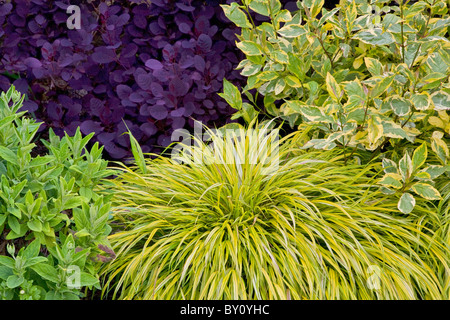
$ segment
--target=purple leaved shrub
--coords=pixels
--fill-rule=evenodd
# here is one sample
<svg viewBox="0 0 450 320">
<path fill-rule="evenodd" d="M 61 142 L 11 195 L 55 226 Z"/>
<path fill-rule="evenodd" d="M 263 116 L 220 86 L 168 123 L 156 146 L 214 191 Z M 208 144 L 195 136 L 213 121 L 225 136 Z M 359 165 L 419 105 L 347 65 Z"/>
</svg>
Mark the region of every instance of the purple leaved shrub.
<svg viewBox="0 0 450 320">
<path fill-rule="evenodd" d="M 192 129 L 194 119 L 210 126 L 226 124 L 234 111 L 216 94 L 222 90 L 223 77 L 239 86 L 244 86 L 245 80 L 235 68 L 243 57 L 235 45 L 236 33 L 241 32 L 224 15 L 218 1 L 172 0 L 131 1 L 127 0 L 107 1 L 93 0 L 89 1 L 3 0 L 0 4 L 0 89 L 6 91 L 12 83 L 28 97 L 23 107 L 46 125 L 41 126 L 41 130 L 53 129 L 60 136 L 65 131 L 72 135 L 78 126 L 84 134 L 95 132 L 94 141 L 100 141 L 111 159 L 123 159 L 131 155 L 128 136 L 123 134 L 129 128 L 142 146 L 144 152 L 160 152 L 170 144 L 172 131 L 179 128 Z M 81 29 L 69 29 L 66 23 L 70 13 L 65 12 L 69 4 L 79 5 L 81 12 Z"/>
</svg>

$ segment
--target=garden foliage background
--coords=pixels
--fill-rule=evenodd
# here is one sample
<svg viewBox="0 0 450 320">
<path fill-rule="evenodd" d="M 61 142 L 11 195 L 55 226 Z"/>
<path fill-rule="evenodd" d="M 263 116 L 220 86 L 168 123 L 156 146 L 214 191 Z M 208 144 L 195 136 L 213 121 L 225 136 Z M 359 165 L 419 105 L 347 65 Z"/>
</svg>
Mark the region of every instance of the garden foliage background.
<svg viewBox="0 0 450 320">
<path fill-rule="evenodd" d="M 300 1 L 256 0 L 236 1 L 83 1 L 5 0 L 0 3 L 0 91 L 0 195 L 0 299 L 80 299 L 97 293 L 101 298 L 148 299 L 449 299 L 450 295 L 450 171 L 449 160 L 450 60 L 448 4 L 434 0 L 412 1 L 339 1 L 306 0 Z M 182 128 L 194 131 L 194 120 L 223 131 L 207 131 L 210 141 L 199 141 L 179 154 L 182 164 L 169 157 L 154 157 L 170 144 L 172 131 Z M 68 4 L 77 4 L 81 7 L 82 29 L 72 31 L 66 26 Z M 230 141 L 220 136 L 227 127 L 235 129 Z M 277 151 L 265 153 L 272 140 L 279 142 Z M 277 166 L 264 166 L 263 160 L 276 160 Z M 191 155 L 200 154 L 203 162 L 192 162 Z M 237 162 L 224 162 L 225 154 L 231 154 Z M 79 277 L 74 287 L 70 270 Z M 262 136 L 260 130 L 270 129 L 270 136 Z"/>
</svg>

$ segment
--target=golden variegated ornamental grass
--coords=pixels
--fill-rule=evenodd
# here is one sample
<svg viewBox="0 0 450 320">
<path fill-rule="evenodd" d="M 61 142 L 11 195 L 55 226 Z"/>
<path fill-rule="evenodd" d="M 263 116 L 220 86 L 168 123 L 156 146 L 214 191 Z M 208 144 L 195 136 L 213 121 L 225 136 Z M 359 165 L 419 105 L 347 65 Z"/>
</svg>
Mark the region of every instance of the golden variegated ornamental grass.
<svg viewBox="0 0 450 320">
<path fill-rule="evenodd" d="M 442 184 L 444 185 L 439 185 L 439 188 L 443 196 L 443 197 L 439 204 L 437 212 L 440 219 L 435 227 L 438 231 L 436 232 L 438 236 L 447 247 L 450 248 L 450 180 Z M 443 298 L 449 301 L 450 297 L 450 271 L 446 267 L 441 267 L 439 273 L 444 289 L 444 294 Z M 446 259 L 450 262 L 450 249 L 447 249 Z"/>
<path fill-rule="evenodd" d="M 438 273 L 448 269 L 448 252 L 434 233 L 426 228 L 414 214 L 401 215 L 397 208 L 397 201 L 382 193 L 375 186 L 372 167 L 353 164 L 344 165 L 343 156 L 337 149 L 327 151 L 301 150 L 292 136 L 280 139 L 278 148 L 273 148 L 273 131 L 263 135 L 257 130 L 240 128 L 229 140 L 212 131 L 210 142 L 197 141 L 198 145 L 183 153 L 179 159 L 190 160 L 192 154 L 203 155 L 203 161 L 180 164 L 176 160 L 162 157 L 153 160 L 137 157 L 138 166 L 132 168 L 122 167 L 122 173 L 112 182 L 114 222 L 120 227 L 109 238 L 118 257 L 103 269 L 103 294 L 120 299 L 442 299 L 445 281 Z M 233 154 L 234 161 L 224 161 L 224 154 Z"/>
</svg>

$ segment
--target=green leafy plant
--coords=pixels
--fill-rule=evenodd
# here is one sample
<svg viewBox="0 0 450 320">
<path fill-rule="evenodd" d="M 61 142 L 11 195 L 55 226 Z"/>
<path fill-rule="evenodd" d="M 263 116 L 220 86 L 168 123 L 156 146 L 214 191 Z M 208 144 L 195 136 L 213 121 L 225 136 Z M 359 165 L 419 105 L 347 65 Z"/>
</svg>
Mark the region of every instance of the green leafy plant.
<svg viewBox="0 0 450 320">
<path fill-rule="evenodd" d="M 103 293 L 122 299 L 441 299 L 444 295 L 444 280 L 439 277 L 441 270 L 449 272 L 446 246 L 415 216 L 398 214 L 397 204 L 375 187 L 376 167 L 345 163 L 342 150 L 317 151 L 298 148 L 307 132 L 281 138 L 275 149 L 270 147 L 278 134 L 275 130 L 263 135 L 253 124 L 248 128 L 238 127 L 233 132 L 208 130 L 209 141 L 197 139 L 195 145 L 185 148 L 176 159 L 167 158 L 145 159 L 145 164 L 137 162 L 135 167 L 124 167 L 104 192 L 111 193 L 114 222 L 118 228 L 109 238 L 118 258 L 102 268 Z"/>
<path fill-rule="evenodd" d="M 391 193 L 399 192 L 401 195 L 398 205 L 399 210 L 404 213 L 410 213 L 413 209 L 415 205 L 415 200 L 409 191 L 412 191 L 416 194 L 428 200 L 440 200 L 441 196 L 438 190 L 431 184 L 433 180 L 447 171 L 447 167 L 440 165 L 427 165 L 424 169 L 423 167 L 427 159 L 427 145 L 424 143 L 414 151 L 412 158 L 406 152 L 398 164 L 391 160 L 386 158 L 383 161 L 384 172 L 386 173 L 378 183 L 384 186 L 384 192 Z"/>
<path fill-rule="evenodd" d="M 83 137 L 78 129 L 73 138 L 67 135 L 61 139 L 51 131 L 48 141 L 42 141 L 49 151 L 45 154 L 35 155 L 34 150 L 36 145 L 33 141 L 40 124 L 24 116 L 26 112 L 20 112 L 24 97 L 12 87 L 0 96 L 0 235 L 3 247 L 8 246 L 9 258 L 3 250 L 0 262 L 4 267 L 0 281 L 3 289 L 2 297 L 23 298 L 20 291 L 31 292 L 26 298 L 57 299 L 82 297 L 81 287 L 69 288 L 64 283 L 67 279 L 66 270 L 69 265 L 78 266 L 82 286 L 98 286 L 97 271 L 99 261 L 111 259 L 113 255 L 110 251 L 107 236 L 112 231 L 108 223 L 110 207 L 107 199 L 97 193 L 97 184 L 115 172 L 107 168 L 107 162 L 101 158 L 102 150 L 96 142 L 88 151 L 87 145 L 92 135 Z M 29 265 L 30 261 L 40 261 L 39 265 Z M 4 276 L 12 271 L 15 276 L 14 280 L 9 276 Z M 30 247 L 33 242 L 33 249 L 21 250 L 25 247 Z"/>
<path fill-rule="evenodd" d="M 41 298 L 41 291 L 38 286 L 33 285 L 33 280 L 28 280 L 29 278 L 26 274 L 32 267 L 47 261 L 47 257 L 38 256 L 40 247 L 38 240 L 35 240 L 25 248 L 21 248 L 15 257 L 15 249 L 14 245 L 7 245 L 7 250 L 12 257 L 0 256 L 0 279 L 3 280 L 0 284 L 0 299 L 7 300 L 17 299 L 18 298 L 22 300 L 37 300 Z M 20 286 L 22 289 L 18 292 L 19 296 L 14 296 L 18 293 L 14 289 Z"/>
</svg>

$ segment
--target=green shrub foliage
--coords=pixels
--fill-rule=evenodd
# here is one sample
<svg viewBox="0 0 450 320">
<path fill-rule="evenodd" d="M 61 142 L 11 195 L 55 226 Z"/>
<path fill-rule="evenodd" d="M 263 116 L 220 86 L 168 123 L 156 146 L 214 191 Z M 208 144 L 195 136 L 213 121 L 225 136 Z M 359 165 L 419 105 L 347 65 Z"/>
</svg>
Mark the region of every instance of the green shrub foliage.
<svg viewBox="0 0 450 320">
<path fill-rule="evenodd" d="M 0 299 L 76 299 L 82 296 L 81 287 L 99 287 L 99 282 L 96 274 L 99 261 L 105 261 L 114 255 L 110 249 L 107 237 L 111 230 L 108 224 L 110 207 L 106 199 L 98 194 L 95 188 L 103 178 L 111 175 L 112 171 L 107 168 L 107 162 L 102 159 L 102 150 L 96 142 L 89 151 L 87 145 L 92 135 L 83 138 L 79 130 L 73 137 L 66 136 L 61 139 L 50 131 L 49 141 L 43 141 L 47 149 L 46 154 L 35 155 L 35 136 L 40 124 L 24 116 L 25 112 L 20 111 L 24 97 L 12 87 L 9 91 L 0 95 L 0 246 L 3 250 L 0 256 Z"/>
</svg>

